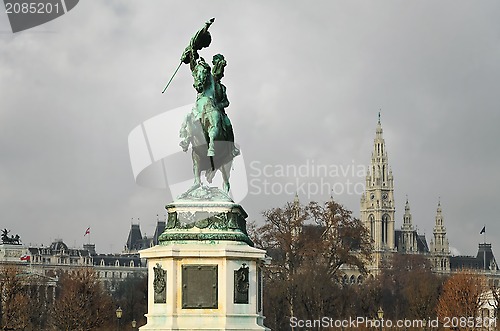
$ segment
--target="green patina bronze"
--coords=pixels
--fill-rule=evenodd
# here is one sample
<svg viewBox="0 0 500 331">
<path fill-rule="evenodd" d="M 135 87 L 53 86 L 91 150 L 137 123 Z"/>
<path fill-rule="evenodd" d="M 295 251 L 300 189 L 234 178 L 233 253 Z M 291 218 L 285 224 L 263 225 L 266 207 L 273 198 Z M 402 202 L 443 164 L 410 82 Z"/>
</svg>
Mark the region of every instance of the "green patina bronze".
<svg viewBox="0 0 500 331">
<path fill-rule="evenodd" d="M 193 85 L 197 92 L 196 102 L 191 112 L 186 115 L 180 130 L 181 146 L 186 153 L 190 145 L 192 149 L 192 153 L 194 180 L 194 188 L 201 186 L 201 172 L 204 171 L 207 181 L 211 183 L 217 170 L 221 171 L 224 191 L 229 192 L 230 188 L 229 179 L 233 158 L 241 153 L 235 145 L 233 128 L 225 110 L 229 105 L 226 88 L 221 81 L 224 76 L 224 70 L 227 64 L 223 55 L 219 54 L 214 55 L 212 61 L 213 69 L 197 52 L 210 45 L 212 39 L 208 30 L 215 19 L 211 19 L 195 34 L 181 56 L 181 63 L 189 64 L 194 81 Z"/>
<path fill-rule="evenodd" d="M 233 202 L 229 195 L 230 190 L 229 179 L 233 158 L 241 153 L 234 143 L 234 134 L 230 119 L 226 113 L 229 103 L 226 86 L 222 82 L 227 61 L 221 53 L 213 56 L 211 66 L 198 53 L 201 49 L 209 47 L 212 40 L 209 29 L 215 19 L 210 19 L 195 34 L 181 56 L 181 64 L 188 64 L 191 70 L 197 95 L 195 106 L 186 116 L 180 130 L 181 147 L 186 153 L 190 146 L 192 153 L 194 180 L 193 186 L 166 207 L 168 214 L 166 229 L 160 236 L 159 240 L 162 245 L 167 245 L 173 242 L 180 243 L 198 241 L 212 243 L 220 241 L 238 241 L 253 246 L 253 242 L 249 239 L 246 229 L 246 213 L 241 206 Z M 222 190 L 218 188 L 205 186 L 201 181 L 201 174 L 204 170 L 207 181 L 211 183 L 217 170 L 221 171 L 223 182 Z"/>
<path fill-rule="evenodd" d="M 248 215 L 240 205 L 235 203 L 222 191 L 217 188 L 211 187 L 201 186 L 196 189 L 187 191 L 173 202 L 166 206 L 168 214 L 166 228 L 159 238 L 161 244 L 166 245 L 173 241 L 192 241 L 192 240 L 213 242 L 222 240 L 237 241 L 241 241 L 253 246 L 252 242 L 249 238 L 246 229 L 246 218 Z"/>
</svg>

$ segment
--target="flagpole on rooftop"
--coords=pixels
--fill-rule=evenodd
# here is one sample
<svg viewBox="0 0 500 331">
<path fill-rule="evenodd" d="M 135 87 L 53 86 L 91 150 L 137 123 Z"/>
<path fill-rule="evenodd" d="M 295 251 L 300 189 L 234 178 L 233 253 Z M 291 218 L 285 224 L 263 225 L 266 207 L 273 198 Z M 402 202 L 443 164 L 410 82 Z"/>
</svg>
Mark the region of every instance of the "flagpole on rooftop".
<svg viewBox="0 0 500 331">
<path fill-rule="evenodd" d="M 486 269 L 486 235 L 485 226 L 484 224 L 483 231 L 483 239 L 484 243 L 483 252 L 483 267 L 485 271 Z"/>
<path fill-rule="evenodd" d="M 90 246 L 91 241 L 90 240 L 91 231 L 89 230 L 91 229 L 89 225 L 85 232 L 84 237 L 88 235 L 88 243 Z"/>
</svg>

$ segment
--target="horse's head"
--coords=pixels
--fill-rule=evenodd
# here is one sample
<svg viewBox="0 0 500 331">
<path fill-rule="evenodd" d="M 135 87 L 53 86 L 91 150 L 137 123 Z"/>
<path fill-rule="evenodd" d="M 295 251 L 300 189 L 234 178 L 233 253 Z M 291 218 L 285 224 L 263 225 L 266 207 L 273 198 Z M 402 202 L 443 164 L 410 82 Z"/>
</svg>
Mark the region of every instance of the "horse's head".
<svg viewBox="0 0 500 331">
<path fill-rule="evenodd" d="M 199 93 L 203 92 L 207 84 L 209 83 L 210 67 L 204 60 L 205 59 L 201 58 L 200 59 L 196 65 L 192 73 L 194 79 L 194 83 L 193 85 L 197 91 Z"/>
</svg>

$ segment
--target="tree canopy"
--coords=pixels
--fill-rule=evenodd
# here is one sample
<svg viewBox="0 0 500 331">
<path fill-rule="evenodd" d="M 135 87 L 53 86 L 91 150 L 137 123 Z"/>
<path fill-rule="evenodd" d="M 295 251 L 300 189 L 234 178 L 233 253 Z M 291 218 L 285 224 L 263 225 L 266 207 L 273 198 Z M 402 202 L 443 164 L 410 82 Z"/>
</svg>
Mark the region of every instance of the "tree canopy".
<svg viewBox="0 0 500 331">
<path fill-rule="evenodd" d="M 285 330 L 289 328 L 289 319 L 295 316 L 303 318 L 317 318 L 317 316 L 335 316 L 345 313 L 345 309 L 343 296 L 348 290 L 338 280 L 342 266 L 349 266 L 358 270 L 362 274 L 366 273 L 366 264 L 369 260 L 372 247 L 369 234 L 360 221 L 352 216 L 351 212 L 332 199 L 322 204 L 312 202 L 302 206 L 297 199 L 292 203 L 287 203 L 283 207 L 273 208 L 263 212 L 265 223 L 260 227 L 250 227 L 250 232 L 257 246 L 266 250 L 273 260 L 266 272 L 266 287 L 265 312 L 269 326 L 273 329 Z"/>
</svg>

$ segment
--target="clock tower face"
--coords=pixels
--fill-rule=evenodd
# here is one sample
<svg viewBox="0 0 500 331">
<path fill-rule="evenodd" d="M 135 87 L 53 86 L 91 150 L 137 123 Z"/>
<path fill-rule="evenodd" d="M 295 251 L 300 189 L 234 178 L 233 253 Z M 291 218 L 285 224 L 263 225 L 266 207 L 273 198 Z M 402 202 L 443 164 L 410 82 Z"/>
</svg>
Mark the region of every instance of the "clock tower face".
<svg viewBox="0 0 500 331">
<path fill-rule="evenodd" d="M 387 192 L 386 194 L 385 192 L 382 196 L 383 201 L 384 200 L 387 200 L 388 196 Z"/>
<path fill-rule="evenodd" d="M 374 200 L 375 196 L 376 195 L 372 193 L 370 196 L 371 200 Z"/>
</svg>

